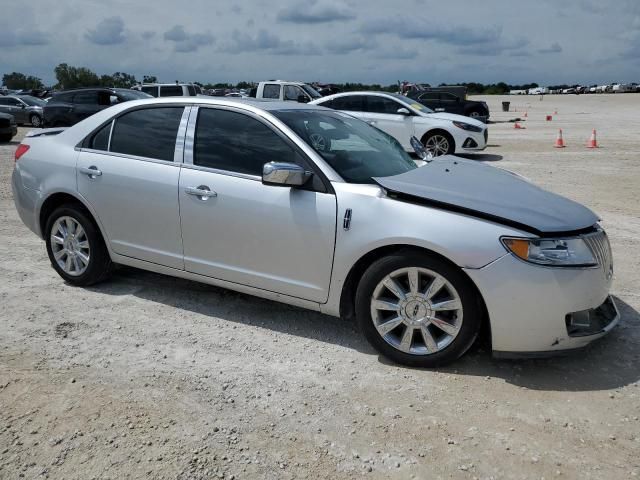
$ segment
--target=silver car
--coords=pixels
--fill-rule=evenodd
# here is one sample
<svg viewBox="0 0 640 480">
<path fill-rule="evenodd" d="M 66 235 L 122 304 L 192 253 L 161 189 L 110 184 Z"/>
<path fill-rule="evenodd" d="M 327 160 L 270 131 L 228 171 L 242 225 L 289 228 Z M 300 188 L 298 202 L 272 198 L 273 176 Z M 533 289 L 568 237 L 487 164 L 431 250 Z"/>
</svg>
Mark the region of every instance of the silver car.
<svg viewBox="0 0 640 480">
<path fill-rule="evenodd" d="M 582 347 L 608 332 L 620 318 L 609 292 L 613 270 L 609 242 L 594 213 L 577 203 L 541 189 L 509 171 L 451 156 L 438 157 L 419 168 L 393 137 L 347 114 L 310 105 L 192 97 L 133 101 L 111 107 L 67 129 L 46 129 L 32 132 L 18 148 L 12 182 L 16 207 L 24 223 L 45 241 L 52 266 L 70 285 L 87 286 L 105 279 L 114 263 L 203 282 L 337 316 L 355 317 L 365 336 L 381 354 L 406 365 L 433 367 L 460 358 L 483 330 L 489 332 L 494 353 L 506 356 L 538 355 Z M 419 153 L 428 160 L 414 138 Z"/>
<path fill-rule="evenodd" d="M 36 97 L 25 95 L 17 96 L 0 96 L 0 113 L 7 113 L 13 115 L 19 125 L 26 124 L 30 124 L 34 127 L 38 128 L 42 126 L 43 112 L 43 108 L 46 102 Z"/>
</svg>

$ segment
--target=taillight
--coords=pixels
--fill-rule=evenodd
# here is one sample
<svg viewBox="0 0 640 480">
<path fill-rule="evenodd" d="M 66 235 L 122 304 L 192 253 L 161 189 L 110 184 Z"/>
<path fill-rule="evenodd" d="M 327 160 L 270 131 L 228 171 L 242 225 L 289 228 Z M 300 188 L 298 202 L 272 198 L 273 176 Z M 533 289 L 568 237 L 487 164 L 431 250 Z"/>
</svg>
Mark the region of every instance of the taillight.
<svg viewBox="0 0 640 480">
<path fill-rule="evenodd" d="M 30 146 L 25 144 L 21 144 L 17 147 L 14 158 L 16 162 L 29 150 Z"/>
</svg>

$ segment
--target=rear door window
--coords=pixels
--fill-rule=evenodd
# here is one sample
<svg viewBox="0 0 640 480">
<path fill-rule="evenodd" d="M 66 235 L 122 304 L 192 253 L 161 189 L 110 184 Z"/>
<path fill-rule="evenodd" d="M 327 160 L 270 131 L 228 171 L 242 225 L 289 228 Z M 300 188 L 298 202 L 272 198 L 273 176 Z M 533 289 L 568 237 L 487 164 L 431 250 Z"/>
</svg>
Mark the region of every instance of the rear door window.
<svg viewBox="0 0 640 480">
<path fill-rule="evenodd" d="M 167 161 L 173 161 L 176 143 L 176 139 L 184 107 L 161 107 L 136 110 L 124 114 L 116 119 L 111 138 L 110 151 L 118 153 Z"/>
<path fill-rule="evenodd" d="M 77 92 L 73 98 L 73 103 L 78 104 L 86 104 L 97 105 L 99 102 L 99 96 L 97 91 L 86 91 L 82 92 Z"/>
<path fill-rule="evenodd" d="M 330 108 L 338 110 L 349 111 L 364 112 L 364 104 L 363 102 L 364 96 L 360 95 L 348 95 L 346 96 L 338 97 L 331 101 Z M 321 105 L 329 106 L 324 103 Z"/>
<path fill-rule="evenodd" d="M 183 96 L 183 91 L 182 86 L 178 85 L 172 85 L 170 86 L 161 86 L 160 89 L 160 97 L 175 96 Z"/>
<path fill-rule="evenodd" d="M 263 88 L 263 98 L 275 99 L 279 99 L 280 97 L 280 85 L 278 84 L 265 84 Z"/>
<path fill-rule="evenodd" d="M 387 98 L 379 96 L 368 95 L 366 98 L 366 112 L 372 113 L 383 114 L 397 114 L 397 110 L 403 107 L 396 102 Z"/>
<path fill-rule="evenodd" d="M 187 87 L 189 95 L 190 96 L 196 96 L 197 94 L 195 87 L 192 85 L 188 85 Z"/>
</svg>

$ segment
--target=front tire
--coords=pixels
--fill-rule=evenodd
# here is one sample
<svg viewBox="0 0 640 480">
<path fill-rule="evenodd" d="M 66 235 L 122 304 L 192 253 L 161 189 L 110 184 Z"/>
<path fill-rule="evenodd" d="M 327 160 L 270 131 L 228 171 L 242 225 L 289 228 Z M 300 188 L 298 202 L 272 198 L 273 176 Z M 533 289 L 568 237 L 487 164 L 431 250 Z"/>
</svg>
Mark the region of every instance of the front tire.
<svg viewBox="0 0 640 480">
<path fill-rule="evenodd" d="M 355 304 L 357 322 L 365 337 L 378 352 L 393 361 L 407 366 L 433 368 L 453 362 L 465 353 L 474 342 L 480 330 L 482 316 L 477 294 L 470 281 L 460 270 L 435 255 L 410 251 L 405 251 L 379 259 L 366 270 L 357 288 Z"/>
<path fill-rule="evenodd" d="M 65 205 L 54 210 L 47 220 L 45 230 L 45 238 L 48 256 L 54 269 L 68 283 L 78 286 L 89 286 L 104 280 L 110 272 L 111 260 L 103 239 L 97 227 L 85 209 L 76 205 Z"/>
<path fill-rule="evenodd" d="M 429 132 L 423 136 L 422 141 L 423 144 L 427 150 L 434 157 L 445 155 L 453 154 L 455 150 L 455 143 L 452 137 L 447 133 L 443 131 L 437 131 L 433 132 Z"/>
</svg>

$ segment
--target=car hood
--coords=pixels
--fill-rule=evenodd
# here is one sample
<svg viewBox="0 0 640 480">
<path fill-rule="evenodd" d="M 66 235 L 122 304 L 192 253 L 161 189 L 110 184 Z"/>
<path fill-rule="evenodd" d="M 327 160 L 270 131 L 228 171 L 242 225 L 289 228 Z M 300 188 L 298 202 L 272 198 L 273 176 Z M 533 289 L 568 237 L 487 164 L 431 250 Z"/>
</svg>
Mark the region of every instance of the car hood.
<svg viewBox="0 0 640 480">
<path fill-rule="evenodd" d="M 442 120 L 455 121 L 461 122 L 469 124 L 483 128 L 487 128 L 485 124 L 479 121 L 466 116 L 465 116 L 443 112 L 435 112 L 433 113 L 429 113 L 423 114 L 425 118 Z"/>
<path fill-rule="evenodd" d="M 470 160 L 466 160 L 453 156 L 443 156 L 435 159 L 424 166 L 395 176 L 373 178 L 375 182 L 399 198 L 419 202 L 512 226 L 537 235 L 566 233 L 586 229 L 597 223 L 599 219 L 591 210 L 580 204 L 536 186 L 514 173 Z"/>
</svg>

